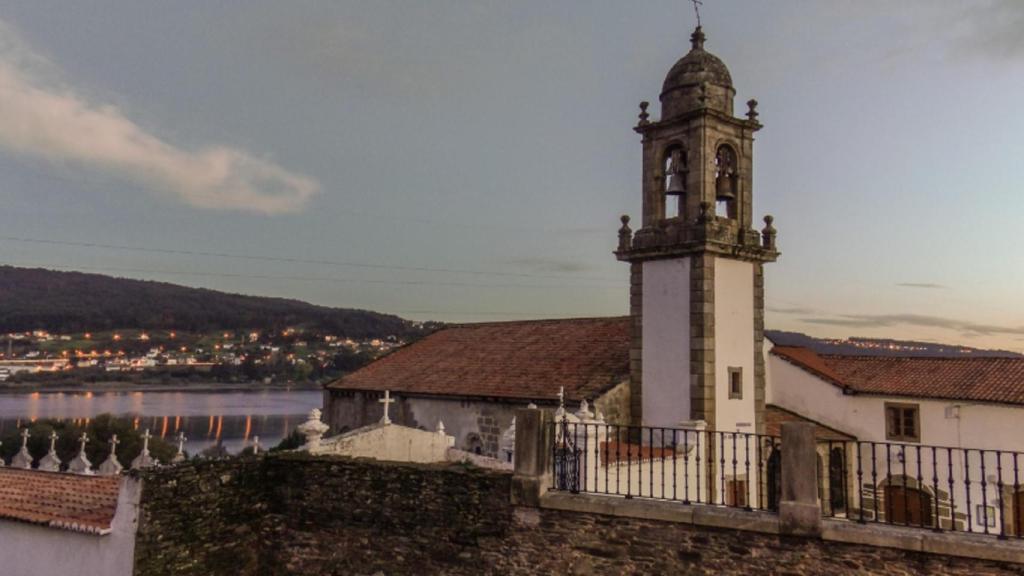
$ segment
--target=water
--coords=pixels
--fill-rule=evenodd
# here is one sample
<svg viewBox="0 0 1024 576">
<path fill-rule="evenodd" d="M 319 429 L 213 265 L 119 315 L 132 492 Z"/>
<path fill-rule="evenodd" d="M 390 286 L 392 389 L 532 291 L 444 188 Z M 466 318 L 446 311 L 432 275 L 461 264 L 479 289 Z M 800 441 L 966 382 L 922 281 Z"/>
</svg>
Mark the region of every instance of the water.
<svg viewBox="0 0 1024 576">
<path fill-rule="evenodd" d="M 268 448 L 274 446 L 306 419 L 309 410 L 322 405 L 322 393 L 317 390 L 254 390 L 250 391 L 145 391 L 47 392 L 0 394 L 0 435 L 6 434 L 25 422 L 40 419 L 70 420 L 83 425 L 99 414 L 107 413 L 130 419 L 138 430 L 149 429 L 154 436 L 173 442 L 179 431 L 183 430 L 188 440 L 185 447 L 191 455 L 220 442 L 229 452 L 235 453 L 250 445 L 254 436 L 259 436 L 261 447 Z"/>
</svg>

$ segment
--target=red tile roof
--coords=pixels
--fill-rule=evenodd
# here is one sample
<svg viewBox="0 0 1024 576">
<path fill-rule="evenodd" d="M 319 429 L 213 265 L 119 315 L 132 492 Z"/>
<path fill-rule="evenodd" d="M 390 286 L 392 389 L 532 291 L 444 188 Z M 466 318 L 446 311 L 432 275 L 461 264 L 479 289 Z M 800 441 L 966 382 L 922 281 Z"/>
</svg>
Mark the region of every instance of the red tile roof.
<svg viewBox="0 0 1024 576">
<path fill-rule="evenodd" d="M 770 436 L 781 437 L 781 427 L 784 422 L 805 422 L 813 424 L 815 428 L 815 439 L 823 441 L 846 441 L 855 440 L 855 437 L 819 423 L 815 421 L 780 407 L 768 404 L 765 409 L 765 433 Z"/>
<path fill-rule="evenodd" d="M 396 351 L 327 386 L 332 389 L 390 391 L 399 393 L 504 398 L 526 400 L 556 400 L 559 387 L 564 385 L 567 398 L 571 400 L 591 399 L 627 378 L 629 374 L 630 319 L 626 317 L 527 321 L 457 325 L 443 329 Z"/>
<path fill-rule="evenodd" d="M 805 348 L 774 347 L 772 353 L 804 369 L 855 393 L 1015 404 L 1024 404 L 1024 358 L 968 357 L 942 358 L 914 357 L 819 355 Z"/>
<path fill-rule="evenodd" d="M 9 468 L 0 468 L 0 518 L 45 525 L 68 530 L 100 534 L 109 533 L 116 510 L 121 480 L 120 476 L 86 476 L 73 474 Z"/>
</svg>

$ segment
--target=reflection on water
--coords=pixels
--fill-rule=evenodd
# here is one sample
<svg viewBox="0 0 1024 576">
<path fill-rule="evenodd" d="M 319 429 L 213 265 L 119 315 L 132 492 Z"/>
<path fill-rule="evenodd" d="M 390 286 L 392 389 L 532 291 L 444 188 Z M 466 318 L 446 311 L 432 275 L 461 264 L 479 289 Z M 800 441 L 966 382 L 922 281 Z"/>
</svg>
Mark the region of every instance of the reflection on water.
<svg viewBox="0 0 1024 576">
<path fill-rule="evenodd" d="M 321 405 L 322 397 L 320 391 L 310 390 L 295 391 L 259 390 L 253 391 L 209 392 L 203 391 L 173 392 L 147 391 L 118 392 L 114 391 L 68 393 L 62 392 L 36 392 L 28 394 L 0 394 L 0 434 L 5 434 L 25 422 L 40 419 L 69 420 L 76 424 L 85 425 L 97 415 L 107 413 L 131 419 L 134 427 L 140 430 L 148 428 L 153 435 L 172 441 L 181 430 L 187 438 L 186 449 L 192 454 L 219 442 L 232 452 L 237 452 L 249 444 L 254 436 L 259 436 L 261 445 L 266 448 L 275 445 L 301 423 L 310 409 Z"/>
</svg>

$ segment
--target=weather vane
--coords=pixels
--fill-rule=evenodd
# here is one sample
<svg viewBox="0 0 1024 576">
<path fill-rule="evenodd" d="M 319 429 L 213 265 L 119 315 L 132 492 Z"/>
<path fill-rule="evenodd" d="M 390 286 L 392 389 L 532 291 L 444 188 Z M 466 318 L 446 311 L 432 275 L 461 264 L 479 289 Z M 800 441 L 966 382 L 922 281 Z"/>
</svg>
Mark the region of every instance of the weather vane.
<svg viewBox="0 0 1024 576">
<path fill-rule="evenodd" d="M 700 15 L 699 11 L 699 7 L 703 4 L 702 0 L 691 0 L 692 4 L 693 3 L 697 21 L 697 26 L 700 27 L 701 25 Z"/>
</svg>

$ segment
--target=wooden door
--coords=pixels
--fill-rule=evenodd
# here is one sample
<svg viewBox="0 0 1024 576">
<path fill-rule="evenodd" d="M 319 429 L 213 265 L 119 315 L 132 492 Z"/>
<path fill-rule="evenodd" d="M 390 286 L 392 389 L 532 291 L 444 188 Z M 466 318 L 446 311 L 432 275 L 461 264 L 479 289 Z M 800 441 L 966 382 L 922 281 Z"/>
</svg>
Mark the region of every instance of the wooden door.
<svg viewBox="0 0 1024 576">
<path fill-rule="evenodd" d="M 932 506 L 931 497 L 926 493 L 917 489 L 895 485 L 885 487 L 886 515 L 887 521 L 894 524 L 927 527 L 932 525 Z"/>
<path fill-rule="evenodd" d="M 1015 534 L 1019 536 L 1024 535 L 1024 490 L 1016 492 L 1014 499 L 1014 516 L 1016 529 Z"/>
</svg>

